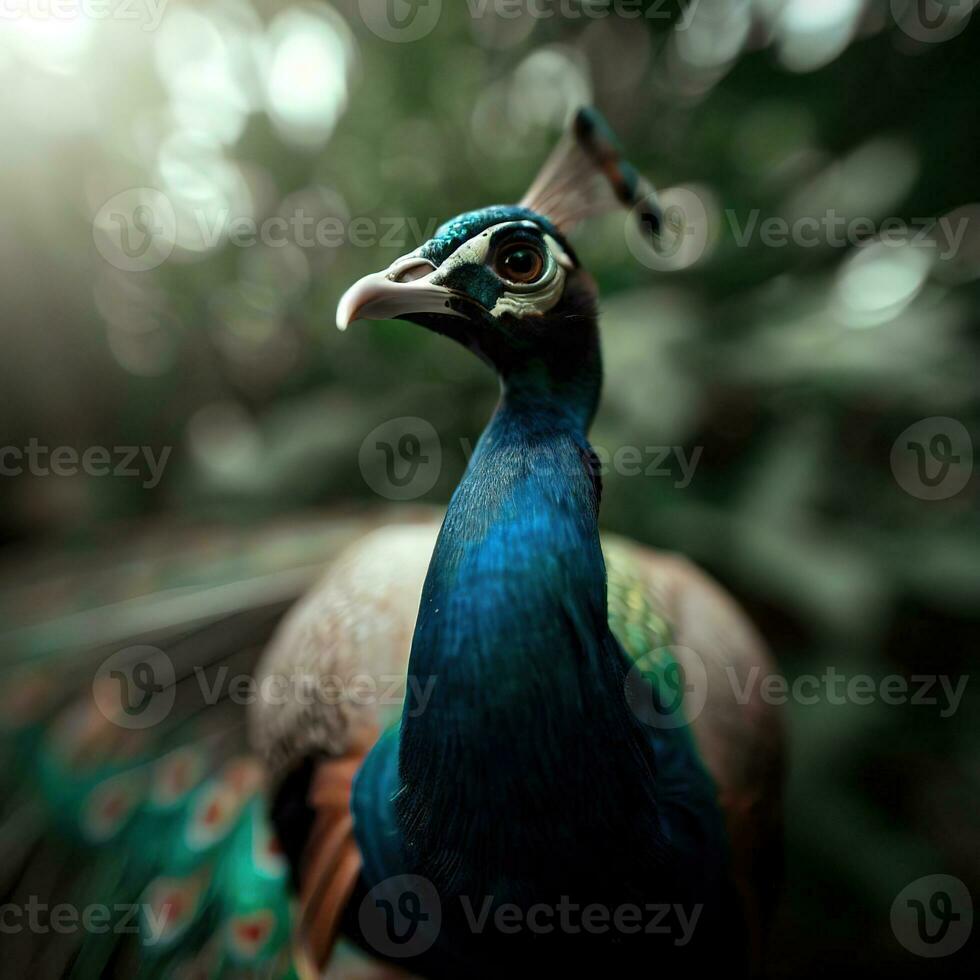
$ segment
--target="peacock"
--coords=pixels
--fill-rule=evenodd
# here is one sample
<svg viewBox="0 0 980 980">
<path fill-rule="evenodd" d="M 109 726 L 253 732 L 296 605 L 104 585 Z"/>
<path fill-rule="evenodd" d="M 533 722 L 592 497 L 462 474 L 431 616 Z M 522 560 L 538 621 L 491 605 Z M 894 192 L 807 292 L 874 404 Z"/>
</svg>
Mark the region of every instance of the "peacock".
<svg viewBox="0 0 980 980">
<path fill-rule="evenodd" d="M 582 108 L 519 204 L 486 207 L 451 219 L 417 250 L 351 286 L 338 304 L 337 327 L 363 319 L 402 319 L 452 339 L 475 353 L 500 378 L 501 398 L 444 513 L 423 507 L 352 511 L 254 533 L 217 532 L 136 542 L 137 557 L 62 582 L 22 585 L 19 601 L 43 609 L 38 621 L 10 633 L 2 667 L 4 786 L 0 848 L 0 902 L 23 925 L 33 900 L 38 921 L 11 936 L 6 969 L 34 977 L 315 977 L 327 968 L 334 977 L 498 977 L 507 969 L 570 975 L 717 966 L 737 975 L 759 972 L 778 887 L 784 739 L 781 717 L 748 679 L 775 670 L 758 635 L 730 596 L 688 561 L 599 531 L 601 473 L 588 439 L 602 381 L 596 286 L 568 240 L 579 221 L 618 207 L 627 209 L 654 245 L 670 232 L 652 186 L 629 165 L 599 112 Z M 67 929 L 51 928 L 58 902 L 102 917 Z M 43 607 L 68 599 L 77 608 L 46 618 Z M 236 699 L 232 676 L 256 696 Z"/>
</svg>

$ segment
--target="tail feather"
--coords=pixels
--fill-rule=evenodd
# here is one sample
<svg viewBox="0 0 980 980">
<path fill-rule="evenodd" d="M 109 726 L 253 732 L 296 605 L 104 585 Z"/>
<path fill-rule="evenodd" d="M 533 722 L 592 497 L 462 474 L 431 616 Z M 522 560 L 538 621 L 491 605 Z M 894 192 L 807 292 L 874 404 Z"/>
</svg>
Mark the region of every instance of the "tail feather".
<svg viewBox="0 0 980 980">
<path fill-rule="evenodd" d="M 246 701 L 255 694 L 247 680 L 286 610 L 311 586 L 327 560 L 387 517 L 384 513 L 327 518 L 255 532 L 210 531 L 142 539 L 132 551 L 104 561 L 86 578 L 46 564 L 41 573 L 0 574 L 8 585 L 0 599 L 0 616 L 8 630 L 0 639 L 0 899 L 22 915 L 24 928 L 4 942 L 4 972 L 40 978 L 286 977 L 294 974 L 291 937 L 295 902 L 287 861 L 277 844 L 267 812 L 269 776 L 261 760 L 247 755 Z M 137 711 L 141 693 L 147 693 L 152 723 L 144 724 Z"/>
</svg>

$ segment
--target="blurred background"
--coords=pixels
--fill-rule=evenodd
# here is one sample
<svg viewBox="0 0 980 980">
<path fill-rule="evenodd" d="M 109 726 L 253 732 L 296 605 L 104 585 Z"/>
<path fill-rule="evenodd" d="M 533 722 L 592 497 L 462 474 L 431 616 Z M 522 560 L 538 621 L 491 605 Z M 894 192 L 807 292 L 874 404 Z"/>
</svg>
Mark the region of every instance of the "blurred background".
<svg viewBox="0 0 980 980">
<path fill-rule="evenodd" d="M 686 3 L 351 0 L 305 4 L 260 0 L 9 2 L 0 20 L 0 287 L 4 352 L 0 360 L 0 607 L 6 629 L 48 623 L 173 579 L 186 585 L 257 560 L 316 563 L 322 541 L 306 530 L 323 509 L 365 510 L 396 497 L 361 447 L 379 425 L 419 431 L 440 458 L 403 498 L 438 506 L 447 500 L 498 394 L 490 373 L 465 351 L 405 323 L 358 323 L 343 335 L 332 327 L 337 299 L 348 284 L 418 246 L 447 217 L 478 206 L 518 200 L 574 108 L 592 102 L 608 117 L 634 163 L 658 185 L 678 222 L 680 244 L 667 255 L 647 253 L 627 236 L 622 213 L 583 225 L 574 243 L 602 289 L 606 392 L 592 438 L 608 458 L 603 505 L 605 527 L 693 557 L 741 599 L 789 676 L 933 677 L 918 703 L 789 698 L 792 765 L 788 788 L 786 882 L 771 963 L 776 976 L 817 976 L 841 964 L 888 977 L 976 974 L 980 959 L 969 945 L 951 956 L 916 956 L 892 925 L 892 903 L 923 875 L 952 874 L 980 897 L 980 689 L 967 683 L 980 655 L 980 517 L 972 448 L 980 436 L 980 175 L 976 123 L 980 16 L 966 0 L 690 0 Z"/>
</svg>

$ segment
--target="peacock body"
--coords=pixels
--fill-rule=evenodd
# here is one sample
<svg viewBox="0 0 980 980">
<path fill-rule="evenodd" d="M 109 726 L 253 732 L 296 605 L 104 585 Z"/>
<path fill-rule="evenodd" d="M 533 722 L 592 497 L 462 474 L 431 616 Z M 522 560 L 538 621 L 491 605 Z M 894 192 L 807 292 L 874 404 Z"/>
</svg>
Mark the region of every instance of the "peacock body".
<svg viewBox="0 0 980 980">
<path fill-rule="evenodd" d="M 733 602 L 687 561 L 598 533 L 602 480 L 586 436 L 599 400 L 602 377 L 595 287 L 567 240 L 572 224 L 614 202 L 630 207 L 654 236 L 662 227 L 652 189 L 624 163 L 599 116 L 584 109 L 521 205 L 486 208 L 450 221 L 419 249 L 352 287 L 338 306 L 339 326 L 364 317 L 405 318 L 464 344 L 492 367 L 501 379 L 501 400 L 445 513 L 329 519 L 329 569 L 282 619 L 282 611 L 311 581 L 308 535 L 295 563 L 281 546 L 278 566 L 195 591 L 216 601 L 188 618 L 177 605 L 129 630 L 126 640 L 157 641 L 174 667 L 175 708 L 161 724 L 142 730 L 111 723 L 104 676 L 80 699 L 67 694 L 118 637 L 91 645 L 66 682 L 52 679 L 58 653 L 26 647 L 10 680 L 31 694 L 26 709 L 8 714 L 12 819 L 41 828 L 49 818 L 61 827 L 58 839 L 38 828 L 31 854 L 6 854 L 7 892 L 73 887 L 75 900 L 139 908 L 139 935 L 85 932 L 51 945 L 24 943 L 24 964 L 41 976 L 310 976 L 332 959 L 348 976 L 360 969 L 334 942 L 342 934 L 371 957 L 427 977 L 494 976 L 519 964 L 573 973 L 691 965 L 745 972 L 758 966 L 778 860 L 781 731 L 778 716 L 754 695 L 738 700 L 753 672 L 772 670 L 761 643 Z M 200 666 L 246 669 L 264 695 L 247 712 L 183 697 L 182 685 Z M 58 855 L 84 855 L 85 873 L 64 873 Z M 597 908 L 591 923 L 558 921 L 571 909 Z M 372 680 L 373 696 L 355 697 L 353 678 Z M 317 696 L 326 677 L 338 680 L 336 697 Z"/>
</svg>

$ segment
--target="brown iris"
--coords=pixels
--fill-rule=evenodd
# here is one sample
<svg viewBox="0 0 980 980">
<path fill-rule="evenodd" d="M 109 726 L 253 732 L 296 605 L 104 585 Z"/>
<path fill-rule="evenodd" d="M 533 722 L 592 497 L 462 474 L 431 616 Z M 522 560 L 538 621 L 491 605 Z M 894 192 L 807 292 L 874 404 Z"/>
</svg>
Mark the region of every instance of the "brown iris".
<svg viewBox="0 0 980 980">
<path fill-rule="evenodd" d="M 535 282 L 541 275 L 545 266 L 544 258 L 541 252 L 536 246 L 523 242 L 516 242 L 505 246 L 497 253 L 494 263 L 497 274 L 509 281 L 520 284 L 529 284 Z"/>
</svg>

